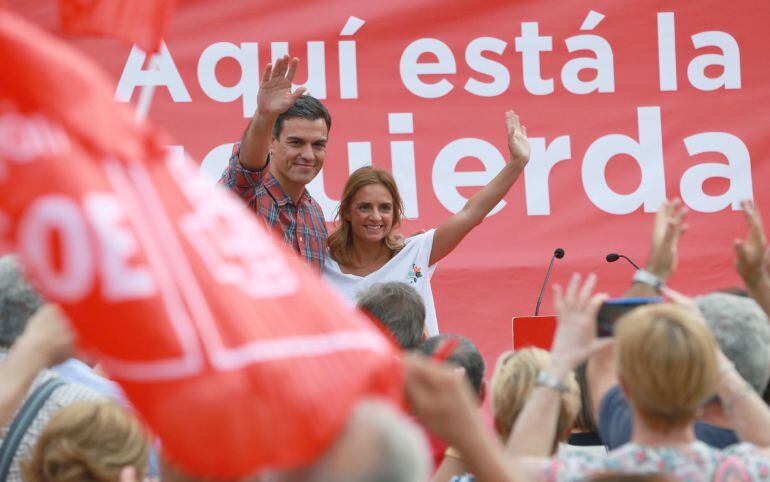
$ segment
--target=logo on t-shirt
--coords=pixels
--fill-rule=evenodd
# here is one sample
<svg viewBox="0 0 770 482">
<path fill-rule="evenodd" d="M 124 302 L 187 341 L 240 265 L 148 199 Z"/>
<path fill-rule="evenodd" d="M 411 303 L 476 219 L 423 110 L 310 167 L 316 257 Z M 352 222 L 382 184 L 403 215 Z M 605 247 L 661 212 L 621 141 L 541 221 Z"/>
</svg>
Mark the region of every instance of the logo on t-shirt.
<svg viewBox="0 0 770 482">
<path fill-rule="evenodd" d="M 408 274 L 408 278 L 410 282 L 415 284 L 419 281 L 417 280 L 422 277 L 421 267 L 417 266 L 416 264 L 412 264 L 412 268 L 409 270 Z"/>
</svg>

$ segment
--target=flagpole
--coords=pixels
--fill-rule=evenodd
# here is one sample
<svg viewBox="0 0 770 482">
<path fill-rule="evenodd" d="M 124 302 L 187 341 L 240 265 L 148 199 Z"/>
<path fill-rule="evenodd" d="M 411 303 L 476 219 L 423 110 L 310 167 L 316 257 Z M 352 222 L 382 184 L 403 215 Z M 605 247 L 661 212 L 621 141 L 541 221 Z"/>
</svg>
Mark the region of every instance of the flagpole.
<svg viewBox="0 0 770 482">
<path fill-rule="evenodd" d="M 135 118 L 141 121 L 146 119 L 151 105 L 154 94 L 155 85 L 150 85 L 142 86 L 135 110 Z M 148 70 L 154 70 L 158 68 L 158 54 L 153 54 L 149 61 Z"/>
</svg>

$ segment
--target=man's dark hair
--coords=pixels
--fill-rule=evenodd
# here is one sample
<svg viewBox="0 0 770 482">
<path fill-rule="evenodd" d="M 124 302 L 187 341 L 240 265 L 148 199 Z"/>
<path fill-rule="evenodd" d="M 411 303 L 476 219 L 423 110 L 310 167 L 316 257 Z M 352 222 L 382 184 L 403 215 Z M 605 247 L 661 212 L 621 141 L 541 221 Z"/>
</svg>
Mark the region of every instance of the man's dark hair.
<svg viewBox="0 0 770 482">
<path fill-rule="evenodd" d="M 416 348 L 421 341 L 425 325 L 425 307 L 421 297 L 413 287 L 400 282 L 375 283 L 359 294 L 357 306 L 372 315 L 378 320 L 394 335 L 401 347 L 407 350 Z"/>
<path fill-rule="evenodd" d="M 301 95 L 288 110 L 278 116 L 273 129 L 273 136 L 278 139 L 282 131 L 283 124 L 286 119 L 298 117 L 313 121 L 317 119 L 323 118 L 327 127 L 327 133 L 331 128 L 331 117 L 325 106 L 317 99 L 309 95 Z"/>
<path fill-rule="evenodd" d="M 444 344 L 445 341 L 451 339 L 457 339 L 460 343 L 446 360 L 446 361 L 464 368 L 467 377 L 477 395 L 481 396 L 481 389 L 485 372 L 485 363 L 483 358 L 475 344 L 465 337 L 461 335 L 451 334 L 445 334 L 431 337 L 426 340 L 418 347 L 418 351 L 427 356 L 432 356 L 437 349 Z"/>
</svg>

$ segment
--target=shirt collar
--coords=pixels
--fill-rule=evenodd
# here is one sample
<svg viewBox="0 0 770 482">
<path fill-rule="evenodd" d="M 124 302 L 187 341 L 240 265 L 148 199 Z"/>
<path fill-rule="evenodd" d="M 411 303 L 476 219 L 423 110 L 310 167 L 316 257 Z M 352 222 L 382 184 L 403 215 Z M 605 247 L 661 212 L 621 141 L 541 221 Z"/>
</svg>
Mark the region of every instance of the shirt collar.
<svg viewBox="0 0 770 482">
<path fill-rule="evenodd" d="M 278 181 L 272 173 L 267 172 L 267 178 L 263 185 L 266 190 L 275 201 L 278 206 L 282 207 L 288 204 L 295 204 L 287 193 L 283 189 Z M 305 204 L 310 203 L 310 196 L 307 189 L 303 189 L 303 192 L 296 205 Z"/>
</svg>

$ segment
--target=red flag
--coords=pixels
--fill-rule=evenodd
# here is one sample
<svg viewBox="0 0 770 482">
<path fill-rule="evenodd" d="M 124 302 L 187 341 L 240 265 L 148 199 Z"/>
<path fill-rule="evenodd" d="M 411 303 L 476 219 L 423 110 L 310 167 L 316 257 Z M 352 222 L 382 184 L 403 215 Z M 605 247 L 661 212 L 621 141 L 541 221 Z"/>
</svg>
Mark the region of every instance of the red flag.
<svg viewBox="0 0 770 482">
<path fill-rule="evenodd" d="M 89 34 L 118 37 L 138 45 L 147 52 L 155 52 L 159 50 L 162 39 L 165 33 L 177 0 L 59 0 L 60 17 L 63 30 L 73 34 Z"/>
<path fill-rule="evenodd" d="M 166 157 L 156 132 L 134 121 L 128 108 L 114 104 L 109 83 L 93 64 L 70 48 L 6 10 L 0 9 L 0 61 L 12 75 L 0 76 L 0 247 L 18 252 L 30 274 L 48 299 L 59 302 L 73 321 L 85 347 L 97 352 L 107 372 L 122 384 L 132 402 L 162 441 L 169 458 L 193 474 L 227 478 L 244 476 L 264 467 L 288 467 L 309 463 L 333 441 L 356 401 L 367 393 L 397 397 L 401 375 L 393 347 L 370 323 L 350 309 L 292 254 L 276 243 L 246 207 L 229 193 L 200 179 L 193 165 Z"/>
</svg>

